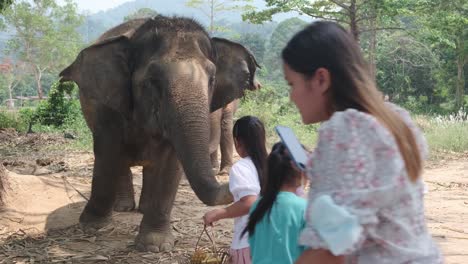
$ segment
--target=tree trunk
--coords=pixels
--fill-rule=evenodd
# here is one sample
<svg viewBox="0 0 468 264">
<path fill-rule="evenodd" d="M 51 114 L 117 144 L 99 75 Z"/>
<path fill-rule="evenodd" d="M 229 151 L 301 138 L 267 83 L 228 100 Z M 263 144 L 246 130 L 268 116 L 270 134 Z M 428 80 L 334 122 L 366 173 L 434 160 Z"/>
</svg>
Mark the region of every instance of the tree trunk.
<svg viewBox="0 0 468 264">
<path fill-rule="evenodd" d="M 456 110 L 458 110 L 462 107 L 464 106 L 464 93 L 465 83 L 464 68 L 466 61 L 464 51 L 464 41 L 461 37 L 457 42 L 456 48 L 457 50 L 457 77 L 456 98 Z"/>
<path fill-rule="evenodd" d="M 14 84 L 15 83 L 11 80 L 10 79 L 8 85 L 9 99 L 7 105 L 9 109 L 13 109 L 14 107 L 14 102 L 12 96 L 12 92 Z"/>
<path fill-rule="evenodd" d="M 376 33 L 377 35 L 376 28 L 376 19 L 374 18 L 370 20 L 370 25 L 371 29 L 370 33 L 371 33 L 370 39 L 369 50 L 369 65 L 371 76 L 375 82 L 376 78 L 376 46 L 377 40 Z"/>
<path fill-rule="evenodd" d="M 36 66 L 34 73 L 35 73 L 35 77 L 37 88 L 37 92 L 39 99 L 43 99 L 43 93 L 41 81 L 42 77 L 42 72 L 38 66 Z"/>
<path fill-rule="evenodd" d="M 356 4 L 356 0 L 352 0 L 349 8 L 350 16 L 350 29 L 352 34 L 357 42 L 359 42 L 359 30 L 357 22 L 357 15 Z"/>
</svg>

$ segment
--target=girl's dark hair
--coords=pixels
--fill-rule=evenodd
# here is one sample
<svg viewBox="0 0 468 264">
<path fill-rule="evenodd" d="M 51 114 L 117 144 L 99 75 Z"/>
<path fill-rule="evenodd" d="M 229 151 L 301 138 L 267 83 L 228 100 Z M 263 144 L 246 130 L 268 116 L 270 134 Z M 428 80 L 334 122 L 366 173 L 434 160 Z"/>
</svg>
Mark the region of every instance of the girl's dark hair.
<svg viewBox="0 0 468 264">
<path fill-rule="evenodd" d="M 242 232 L 241 237 L 248 231 L 250 236 L 254 233 L 256 224 L 267 214 L 269 215 L 272 207 L 282 186 L 286 183 L 293 183 L 297 178 L 299 174 L 292 166 L 290 157 L 284 144 L 279 142 L 273 146 L 272 150 L 267 159 L 267 174 L 266 183 L 263 194 L 256 207 L 249 216 L 249 220 L 247 226 Z"/>
<path fill-rule="evenodd" d="M 263 190 L 265 175 L 265 169 L 266 165 L 267 153 L 265 144 L 266 140 L 265 133 L 265 129 L 263 124 L 257 117 L 251 116 L 245 116 L 238 119 L 235 123 L 233 129 L 233 136 L 235 140 L 243 144 L 248 155 L 252 160 L 256 168 L 258 174 L 261 190 Z"/>
<path fill-rule="evenodd" d="M 422 159 L 413 134 L 410 129 L 395 112 L 385 105 L 382 95 L 378 90 L 374 80 L 371 76 L 369 68 L 354 37 L 338 24 L 334 22 L 324 21 L 318 21 L 312 23 L 294 36 L 282 51 L 282 60 L 293 70 L 301 74 L 306 78 L 312 78 L 318 68 L 325 68 L 330 72 L 331 85 L 327 92 L 327 96 L 330 102 L 329 114 L 335 111 L 343 111 L 350 108 L 371 114 L 390 130 L 396 140 L 405 163 L 408 175 L 412 181 L 416 180 L 422 172 Z"/>
</svg>

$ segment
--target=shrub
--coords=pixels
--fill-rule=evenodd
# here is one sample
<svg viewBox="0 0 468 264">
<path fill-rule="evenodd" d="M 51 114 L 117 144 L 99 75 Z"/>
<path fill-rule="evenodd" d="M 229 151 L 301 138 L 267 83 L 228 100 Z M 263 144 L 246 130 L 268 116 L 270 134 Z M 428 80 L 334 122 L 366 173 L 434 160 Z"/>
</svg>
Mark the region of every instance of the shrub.
<svg viewBox="0 0 468 264">
<path fill-rule="evenodd" d="M 14 128 L 18 131 L 21 125 L 21 121 L 14 112 L 11 112 L 7 110 L 3 111 L 0 111 L 0 128 Z"/>
<path fill-rule="evenodd" d="M 80 110 L 78 101 L 74 97 L 75 94 L 73 92 L 77 90 L 74 83 L 70 82 L 66 82 L 62 83 L 58 82 L 55 82 L 50 89 L 49 96 L 48 100 L 40 102 L 33 117 L 32 121 L 36 121 L 43 125 L 59 127 L 62 126 L 67 118 L 72 118 L 78 114 Z M 65 98 L 67 94 L 69 98 Z"/>
</svg>

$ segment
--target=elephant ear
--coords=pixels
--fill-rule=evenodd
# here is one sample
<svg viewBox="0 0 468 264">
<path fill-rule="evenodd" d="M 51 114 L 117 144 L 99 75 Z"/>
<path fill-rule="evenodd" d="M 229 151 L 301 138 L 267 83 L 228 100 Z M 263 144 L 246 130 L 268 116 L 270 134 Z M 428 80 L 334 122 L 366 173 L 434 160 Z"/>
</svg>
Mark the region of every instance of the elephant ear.
<svg viewBox="0 0 468 264">
<path fill-rule="evenodd" d="M 246 89 L 255 90 L 258 84 L 255 80 L 255 73 L 257 68 L 260 68 L 253 54 L 241 44 L 222 38 L 212 38 L 212 44 L 216 52 L 216 82 L 210 107 L 212 112 L 227 105 L 231 102 L 243 96 Z"/>
<path fill-rule="evenodd" d="M 130 57 L 130 45 L 129 36 L 134 32 L 130 32 L 126 34 L 101 40 L 81 51 L 73 63 L 60 73 L 61 81 L 72 81 L 76 82 L 80 90 L 80 97 L 83 110 L 86 116 L 86 111 L 93 112 L 97 106 L 105 106 L 126 116 L 130 114 L 132 106 L 131 77 L 131 73 L 129 65 Z"/>
</svg>

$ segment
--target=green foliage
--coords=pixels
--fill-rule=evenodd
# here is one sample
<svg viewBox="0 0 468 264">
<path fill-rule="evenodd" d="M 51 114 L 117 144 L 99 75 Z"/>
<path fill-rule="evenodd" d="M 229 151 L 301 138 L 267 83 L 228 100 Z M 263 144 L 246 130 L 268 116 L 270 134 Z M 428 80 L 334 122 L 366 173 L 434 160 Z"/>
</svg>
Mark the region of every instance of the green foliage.
<svg viewBox="0 0 468 264">
<path fill-rule="evenodd" d="M 92 134 L 87 125 L 83 115 L 79 104 L 76 99 L 74 106 L 74 111 L 65 118 L 63 124 L 60 128 L 61 131 L 69 133 L 75 136 L 77 140 L 74 140 L 71 145 L 74 148 L 79 149 L 88 150 L 92 149 L 93 141 Z"/>
<path fill-rule="evenodd" d="M 466 82 L 464 72 L 468 59 L 468 45 L 466 44 L 468 39 L 468 18 L 467 14 L 468 6 L 468 2 L 463 0 L 444 1 L 440 0 L 414 0 L 415 4 L 412 10 L 418 26 L 417 33 L 426 41 L 430 43 L 433 51 L 440 54 L 441 60 L 440 72 L 436 76 L 440 85 L 449 90 L 450 94 L 454 96 L 453 110 L 458 110 L 464 106 L 464 97 L 466 93 Z"/>
<path fill-rule="evenodd" d="M 292 11 L 309 16 L 315 19 L 319 19 L 332 20 L 340 23 L 346 25 L 358 40 L 361 33 L 378 28 L 369 26 L 371 20 L 387 27 L 394 27 L 398 25 L 396 17 L 402 14 L 406 9 L 408 0 L 369 0 L 365 1 L 355 0 L 342 0 L 338 1 L 320 0 L 311 1 L 307 0 L 284 1 L 282 0 L 266 0 L 267 5 L 267 9 L 260 11 L 251 11 L 243 14 L 243 19 L 255 23 L 261 23 L 272 20 L 272 16 L 279 13 L 287 13 Z"/>
<path fill-rule="evenodd" d="M 259 64 L 262 64 L 265 51 L 266 39 L 261 36 L 262 35 L 256 34 L 249 33 L 245 34 L 241 34 L 238 39 L 234 39 L 236 41 L 243 45 L 251 51 L 254 55 L 256 59 Z"/>
<path fill-rule="evenodd" d="M 390 100 L 400 104 L 411 105 L 410 109 L 419 111 L 426 105 L 430 104 L 436 107 L 446 98 L 443 92 L 439 90 L 440 86 L 437 86 L 435 75 L 439 66 L 437 55 L 425 44 L 417 40 L 416 38 L 402 32 L 397 32 L 390 34 L 381 34 L 381 39 L 380 44 L 377 49 L 377 82 L 382 91 L 389 96 Z"/>
<path fill-rule="evenodd" d="M 79 114 L 80 108 L 78 100 L 73 98 L 76 85 L 71 82 L 63 82 L 65 83 L 56 82 L 52 86 L 47 100 L 40 103 L 35 112 L 33 121 L 35 121 L 43 125 L 50 126 L 60 127 L 64 124 L 66 119 L 74 118 Z M 67 94 L 70 98 L 66 98 Z"/>
<path fill-rule="evenodd" d="M 267 141 L 270 146 L 280 140 L 274 130 L 275 125 L 284 125 L 292 128 L 299 139 L 304 145 L 310 149 L 312 149 L 315 144 L 317 136 L 316 130 L 318 126 L 314 125 L 308 126 L 303 125 L 299 112 L 291 102 L 286 94 L 288 94 L 288 88 L 279 84 L 268 83 L 266 80 L 260 80 L 264 85 L 259 91 L 250 92 L 242 99 L 240 107 L 236 113 L 236 117 L 240 117 L 246 115 L 253 115 L 259 117 L 264 123 L 267 131 Z"/>
<path fill-rule="evenodd" d="M 77 32 L 77 27 L 81 25 L 84 21 L 83 16 L 78 14 L 77 4 L 70 0 L 65 0 L 63 5 L 59 5 L 53 0 L 39 0 L 35 1 L 18 1 L 5 10 L 4 17 L 6 24 L 14 29 L 16 33 L 15 37 L 8 40 L 6 52 L 21 61 L 27 64 L 29 71 L 25 71 L 24 74 L 33 74 L 39 98 L 43 96 L 42 85 L 42 77 L 48 73 L 55 75 L 72 61 L 78 52 L 84 46 L 81 37 Z"/>
<path fill-rule="evenodd" d="M 290 18 L 280 23 L 272 34 L 267 44 L 266 51 L 264 58 L 265 65 L 268 65 L 268 75 L 269 79 L 279 80 L 283 80 L 282 73 L 281 54 L 282 50 L 286 45 L 289 40 L 292 36 L 306 26 L 306 22 L 298 18 Z"/>
<path fill-rule="evenodd" d="M 433 151 L 444 151 L 463 152 L 468 151 L 468 137 L 466 136 L 468 133 L 468 113 L 466 112 L 460 111 L 454 114 L 442 116 L 435 116 L 419 115 L 414 117 L 414 119 L 419 126 L 423 129 L 430 148 Z"/>
<path fill-rule="evenodd" d="M 13 3 L 13 0 L 1 0 L 0 3 L 0 12 L 1 12 Z"/>
<path fill-rule="evenodd" d="M 23 124 L 21 119 L 18 117 L 16 113 L 6 110 L 0 110 L 0 129 L 11 128 L 13 128 L 17 130 L 21 130 Z"/>
<path fill-rule="evenodd" d="M 124 21 L 128 21 L 134 19 L 143 18 L 147 18 L 154 17 L 158 15 L 158 12 L 150 8 L 141 8 L 135 12 L 124 17 Z"/>
<path fill-rule="evenodd" d="M 215 24 L 215 20 L 220 20 L 219 16 L 225 12 L 237 10 L 241 10 L 246 12 L 254 8 L 250 5 L 247 4 L 250 2 L 253 0 L 193 0 L 186 0 L 186 6 L 200 10 L 209 20 L 209 32 L 213 34 L 216 31 L 225 31 L 226 29 L 220 26 Z"/>
</svg>

